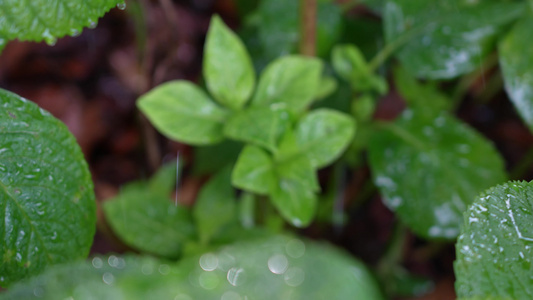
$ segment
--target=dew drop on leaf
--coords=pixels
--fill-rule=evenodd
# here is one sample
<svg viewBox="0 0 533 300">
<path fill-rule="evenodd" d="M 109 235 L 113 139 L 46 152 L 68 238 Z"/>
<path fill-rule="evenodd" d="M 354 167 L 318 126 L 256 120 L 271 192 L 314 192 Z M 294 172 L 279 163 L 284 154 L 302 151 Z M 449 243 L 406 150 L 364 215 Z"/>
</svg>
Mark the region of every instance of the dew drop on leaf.
<svg viewBox="0 0 533 300">
<path fill-rule="evenodd" d="M 126 4 L 125 2 L 122 2 L 117 4 L 117 8 L 121 10 L 125 10 L 127 5 Z"/>
</svg>

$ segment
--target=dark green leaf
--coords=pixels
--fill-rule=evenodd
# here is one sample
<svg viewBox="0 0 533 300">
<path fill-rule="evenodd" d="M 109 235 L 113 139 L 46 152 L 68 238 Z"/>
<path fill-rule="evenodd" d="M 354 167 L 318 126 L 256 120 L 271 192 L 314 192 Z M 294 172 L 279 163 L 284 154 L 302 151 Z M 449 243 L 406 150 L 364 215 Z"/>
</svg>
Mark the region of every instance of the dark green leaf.
<svg viewBox="0 0 533 300">
<path fill-rule="evenodd" d="M 252 105 L 257 106 L 270 106 L 273 104 L 292 111 L 299 112 L 306 108 L 314 99 L 317 94 L 318 86 L 321 81 L 322 66 L 322 62 L 315 58 L 294 55 L 280 58 L 270 63 L 261 75 L 257 89 L 253 100 Z"/>
<path fill-rule="evenodd" d="M 134 248 L 168 258 L 177 258 L 181 253 L 184 243 L 191 239 L 194 233 L 194 229 L 189 211 L 185 208 L 171 202 L 169 196 L 172 186 L 166 181 L 167 189 L 162 189 L 163 185 L 159 182 L 166 174 L 175 180 L 176 166 L 172 164 L 161 169 L 152 179 L 149 183 L 141 182 L 129 184 L 123 188 L 119 195 L 112 199 L 105 201 L 103 207 L 106 219 L 117 236 L 126 243 Z"/>
<path fill-rule="evenodd" d="M 140 98 L 136 104 L 139 108 L 150 120 L 157 129 L 168 138 L 194 145 L 205 145 L 217 143 L 223 139 L 223 125 L 228 113 L 213 102 L 209 98 L 202 90 L 190 82 L 182 81 L 174 81 L 160 85 Z"/>
<path fill-rule="evenodd" d="M 236 187 L 245 190 L 264 195 L 267 194 L 276 183 L 276 176 L 274 172 L 272 159 L 268 153 L 260 148 L 255 146 L 246 146 L 240 154 L 232 174 L 232 184 Z"/>
<path fill-rule="evenodd" d="M 286 157 L 292 157 L 300 155 L 305 156 L 313 168 L 317 169 L 326 166 L 339 157 L 346 148 L 354 135 L 356 126 L 354 120 L 348 115 L 329 109 L 317 109 L 308 114 L 300 120 L 297 126 L 295 134 L 295 141 L 297 148 L 295 149 L 280 151 L 279 156 Z"/>
<path fill-rule="evenodd" d="M 369 149 L 369 159 L 375 183 L 379 188 L 386 205 L 397 213 L 398 217 L 419 235 L 428 238 L 454 239 L 459 233 L 462 214 L 477 195 L 487 188 L 504 181 L 506 177 L 503 160 L 490 142 L 465 124 L 445 113 L 434 115 L 408 110 L 395 123 L 387 124 L 384 130 L 373 134 Z"/>
<path fill-rule="evenodd" d="M 96 208 L 90 172 L 78 145 L 66 126 L 33 103 L 7 91 L 0 89 L 0 220 L 0 261 L 0 286 L 6 286 L 18 280 L 38 273 L 49 265 L 84 258 L 88 255 L 95 231 L 96 215 Z"/>
<path fill-rule="evenodd" d="M 98 19 L 103 16 L 106 12 L 120 3 L 124 3 L 124 0 L 94 0 L 90 1 L 76 0 L 46 0 L 34 1 L 4 0 L 0 2 L 0 50 L 7 41 L 16 39 L 26 41 L 45 41 L 51 45 L 55 44 L 57 38 L 67 35 L 78 35 L 84 27 L 94 27 Z"/>
<path fill-rule="evenodd" d="M 67 265 L 54 268 L 24 284 L 18 285 L 6 293 L 0 294 L 1 300 L 16 299 L 116 299 L 241 299 L 245 298 L 262 300 L 279 299 L 349 299 L 356 295 L 358 300 L 383 300 L 375 281 L 370 273 L 362 263 L 329 245 L 303 240 L 288 236 L 273 236 L 229 245 L 212 252 L 186 258 L 180 261 L 178 266 L 151 258 L 119 257 L 115 256 L 103 257 L 96 257 L 90 262 Z"/>
<path fill-rule="evenodd" d="M 283 132 L 290 124 L 289 114 L 286 110 L 274 107 L 253 107 L 237 112 L 230 117 L 226 123 L 224 129 L 224 134 L 229 138 L 257 145 L 265 148 L 273 152 L 276 150 L 278 141 L 280 136 Z"/>
<path fill-rule="evenodd" d="M 217 145 L 197 147 L 194 150 L 194 159 L 192 164 L 193 172 L 197 175 L 202 175 L 216 173 L 226 166 L 234 163 L 237 159 L 242 149 L 242 145 L 241 143 L 229 140 L 225 140 Z"/>
<path fill-rule="evenodd" d="M 490 189 L 481 195 L 477 197 L 464 216 L 464 224 L 456 246 L 457 256 L 454 267 L 457 280 L 455 285 L 458 297 L 468 299 L 531 299 L 533 295 L 533 280 L 532 276 L 533 238 L 533 184 L 524 182 L 509 182 Z"/>
<path fill-rule="evenodd" d="M 201 190 L 196 201 L 193 212 L 198 230 L 198 234 L 202 243 L 206 243 L 221 230 L 223 230 L 225 225 L 231 223 L 236 217 L 237 210 L 235 192 L 231 184 L 231 170 L 228 166 L 220 172 L 207 183 Z"/>
<path fill-rule="evenodd" d="M 529 15 L 518 23 L 499 45 L 500 63 L 502 69 L 506 90 L 516 109 L 531 131 L 533 131 L 533 33 L 531 29 L 533 25 L 533 18 Z"/>
<path fill-rule="evenodd" d="M 206 80 L 207 87 L 214 97 L 218 101 L 225 106 L 234 109 L 240 109 L 252 94 L 255 83 L 255 75 L 251 60 L 245 47 L 237 35 L 228 28 L 218 16 L 214 16 L 212 20 L 206 39 L 204 54 L 203 73 Z"/>
<path fill-rule="evenodd" d="M 440 1 L 396 0 L 390 0 L 386 3 L 384 13 L 385 33 L 388 44 L 393 43 L 404 46 L 396 53 L 398 57 L 409 72 L 419 78 L 439 79 L 452 78 L 474 70 L 479 67 L 487 54 L 492 50 L 496 38 L 505 25 L 517 18 L 524 10 L 523 3 L 496 1 L 464 1 L 460 0 Z"/>
</svg>

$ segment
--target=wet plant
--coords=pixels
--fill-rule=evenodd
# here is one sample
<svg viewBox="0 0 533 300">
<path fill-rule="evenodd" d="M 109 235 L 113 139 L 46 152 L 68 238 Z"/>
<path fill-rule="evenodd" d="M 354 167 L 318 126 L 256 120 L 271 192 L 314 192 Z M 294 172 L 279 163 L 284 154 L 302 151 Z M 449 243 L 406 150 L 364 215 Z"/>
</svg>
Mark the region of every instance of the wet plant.
<svg viewBox="0 0 533 300">
<path fill-rule="evenodd" d="M 164 83 L 141 96 L 136 104 L 159 132 L 169 139 L 195 147 L 194 172 L 210 175 L 191 208 L 168 199 L 176 184 L 176 161 L 161 167 L 149 180 L 128 183 L 117 196 L 103 203 L 104 216 L 115 234 L 127 245 L 143 254 L 96 256 L 85 262 L 95 230 L 95 203 L 89 171 L 77 144 L 64 125 L 29 101 L 0 89 L 0 206 L 3 214 L 0 283 L 9 289 L 0 299 L 72 298 L 277 299 L 379 299 L 424 294 L 433 286 L 430 280 L 408 273 L 402 266 L 402 246 L 409 233 L 429 243 L 456 243 L 455 288 L 459 299 L 529 299 L 533 293 L 531 183 L 508 180 L 504 159 L 491 141 L 455 114 L 472 82 L 489 74 L 486 70 L 500 64 L 502 83 L 518 115 L 530 130 L 533 126 L 533 39 L 529 38 L 533 23 L 531 1 L 425 1 L 409 0 L 365 1 L 366 12 L 375 19 L 346 14 L 355 3 L 337 4 L 333 2 L 265 0 L 253 4 L 237 1 L 247 16 L 239 36 L 218 16 L 213 16 L 206 38 L 203 60 L 204 86 L 181 80 Z M 328 226 L 342 229 L 354 211 L 372 199 L 362 191 L 355 201 L 342 198 L 347 184 L 340 175 L 368 167 L 371 174 L 366 184 L 396 216 L 398 225 L 388 250 L 376 266 L 370 266 L 332 246 L 306 239 L 299 228 Z M 7 26 L 0 23 L 0 45 L 11 39 L 44 40 L 51 44 L 58 37 L 80 31 L 118 1 L 95 1 L 95 7 L 79 9 L 87 22 L 47 25 L 46 20 L 60 10 L 43 10 L 42 24 L 34 28 L 24 23 Z M 379 117 L 386 97 L 397 92 L 407 107 L 391 118 Z M 0 18 L 18 13 L 16 4 L 8 2 Z M 65 11 L 73 5 L 56 1 Z M 319 170 L 328 175 L 328 181 L 316 175 Z M 365 30 L 366 36 L 354 36 L 354 32 Z"/>
</svg>

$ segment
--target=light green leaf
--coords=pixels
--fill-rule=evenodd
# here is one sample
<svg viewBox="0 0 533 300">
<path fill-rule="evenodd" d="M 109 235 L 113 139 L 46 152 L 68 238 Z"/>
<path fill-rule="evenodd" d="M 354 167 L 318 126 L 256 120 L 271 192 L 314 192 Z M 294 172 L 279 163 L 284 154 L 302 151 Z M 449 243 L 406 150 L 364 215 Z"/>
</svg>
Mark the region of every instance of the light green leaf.
<svg viewBox="0 0 533 300">
<path fill-rule="evenodd" d="M 96 257 L 90 262 L 84 262 L 56 267 L 37 277 L 6 292 L 0 294 L 1 300 L 16 299 L 104 299 L 130 300 L 143 299 L 221 299 L 240 299 L 245 298 L 262 300 L 279 299 L 349 299 L 356 295 L 358 300 L 379 300 L 383 298 L 373 277 L 363 263 L 325 243 L 319 243 L 288 236 L 281 235 L 260 238 L 228 245 L 210 252 L 182 259 L 177 266 L 164 261 L 146 257 Z"/>
<path fill-rule="evenodd" d="M 416 233 L 427 238 L 454 239 L 459 233 L 463 213 L 476 195 L 489 187 L 502 182 L 506 179 L 503 160 L 492 144 L 485 138 L 462 122 L 443 112 L 437 115 L 408 110 L 395 122 L 385 125 L 385 129 L 374 133 L 369 146 L 369 159 L 374 181 L 381 193 L 385 204 L 396 213 L 398 217 Z"/>
<path fill-rule="evenodd" d="M 171 178 L 175 179 L 176 166 L 169 165 L 164 167 L 152 178 L 151 182 L 138 182 L 129 184 L 123 187 L 119 195 L 103 203 L 103 208 L 107 221 L 117 236 L 127 244 L 142 251 L 169 258 L 177 258 L 181 253 L 184 243 L 191 239 L 194 233 L 194 229 L 189 211 L 185 208 L 171 202 L 169 196 L 172 186 L 167 186 L 167 189 L 153 189 L 157 186 L 163 186 L 154 182 L 161 179 L 164 174 L 171 175 L 169 171 L 173 170 Z"/>
<path fill-rule="evenodd" d="M 396 54 L 408 71 L 417 77 L 432 79 L 439 79 L 452 78 L 474 70 L 479 67 L 486 56 L 493 48 L 497 35 L 503 30 L 505 25 L 516 19 L 524 10 L 523 3 L 497 1 L 464 1 L 460 0 L 440 1 L 396 0 L 390 0 L 385 3 L 384 15 L 386 41 L 390 44 L 404 45 Z"/>
<path fill-rule="evenodd" d="M 305 109 L 314 99 L 317 94 L 318 86 L 321 81 L 322 66 L 322 62 L 315 58 L 293 55 L 279 58 L 268 65 L 261 75 L 256 93 L 253 99 L 252 106 L 269 106 L 275 104 L 295 112 L 299 112 Z"/>
<path fill-rule="evenodd" d="M 286 130 L 290 124 L 290 118 L 289 114 L 286 110 L 278 108 L 262 107 L 252 107 L 247 109 L 237 112 L 230 117 L 226 123 L 224 129 L 224 134 L 228 137 L 236 140 L 254 144 L 265 148 L 275 153 L 280 135 Z"/>
<path fill-rule="evenodd" d="M 505 87 L 518 113 L 529 127 L 530 131 L 533 131 L 533 34 L 531 30 L 533 23 L 533 19 L 529 14 L 527 18 L 523 18 L 502 41 L 499 46 L 499 57 L 505 83 Z"/>
<path fill-rule="evenodd" d="M 85 258 L 89 252 L 95 231 L 96 215 L 96 207 L 90 172 L 81 151 L 74 138 L 65 125 L 33 103 L 5 90 L 0 89 L 0 221 L 1 242 L 0 253 L 0 286 L 7 286 L 16 281 L 38 273 L 50 265 Z"/>
<path fill-rule="evenodd" d="M 235 192 L 231 184 L 231 170 L 228 166 L 212 178 L 201 190 L 194 206 L 193 213 L 198 231 L 200 242 L 206 243 L 227 225 L 236 219 L 237 210 Z"/>
<path fill-rule="evenodd" d="M 246 48 L 236 34 L 231 31 L 223 22 L 220 17 L 214 16 L 212 20 L 206 39 L 204 54 L 203 73 L 206 80 L 207 87 L 218 102 L 232 109 L 241 109 L 252 93 L 255 83 L 255 75 L 252 63 Z"/>
<path fill-rule="evenodd" d="M 317 109 L 308 114 L 298 123 L 295 134 L 300 153 L 306 156 L 314 168 L 320 168 L 328 165 L 340 156 L 349 144 L 355 133 L 356 125 L 354 120 L 349 115 L 328 109 Z"/>
<path fill-rule="evenodd" d="M 274 172 L 272 159 L 267 152 L 258 147 L 249 145 L 245 147 L 240 154 L 232 174 L 232 184 L 238 188 L 264 195 L 267 194 L 276 183 L 276 176 Z"/>
<path fill-rule="evenodd" d="M 120 3 L 124 3 L 124 0 L 94 0 L 90 1 L 78 0 L 38 0 L 30 1 L 8 0 L 4 0 L 0 2 L 0 50 L 7 41 L 16 39 L 24 41 L 45 41 L 51 45 L 55 44 L 57 38 L 67 35 L 77 35 L 82 31 L 84 27 L 94 27 L 99 17 L 100 19 L 106 12 Z"/>
<path fill-rule="evenodd" d="M 163 134 L 171 139 L 195 145 L 204 145 L 213 144 L 219 142 L 223 139 L 223 125 L 228 113 L 213 102 L 209 98 L 202 90 L 190 82 L 184 81 L 174 81 L 160 85 L 140 98 L 137 103 L 138 107 L 149 119 L 156 128 Z"/>
<path fill-rule="evenodd" d="M 533 298 L 533 280 L 531 276 L 533 269 L 532 261 L 533 253 L 533 209 L 533 184 L 525 182 L 509 182 L 504 184 L 494 187 L 477 197 L 464 216 L 464 224 L 459 238 L 456 245 L 457 259 L 454 264 L 454 268 L 457 280 L 455 286 L 458 297 L 469 299 L 509 299 L 524 300 Z"/>
</svg>

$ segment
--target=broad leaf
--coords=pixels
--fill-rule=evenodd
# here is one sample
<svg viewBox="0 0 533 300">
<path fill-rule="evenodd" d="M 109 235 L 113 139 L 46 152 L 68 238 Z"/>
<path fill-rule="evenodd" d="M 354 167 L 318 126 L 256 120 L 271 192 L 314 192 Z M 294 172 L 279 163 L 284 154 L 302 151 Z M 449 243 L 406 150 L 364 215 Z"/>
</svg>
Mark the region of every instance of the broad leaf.
<svg viewBox="0 0 533 300">
<path fill-rule="evenodd" d="M 533 184 L 524 182 L 509 182 L 490 189 L 475 199 L 473 204 L 465 214 L 463 229 L 456 245 L 457 257 L 454 267 L 457 280 L 455 285 L 458 297 L 469 299 L 531 299 L 533 295 L 533 266 L 531 260 L 533 256 L 533 229 L 531 225 L 533 221 Z"/>
<path fill-rule="evenodd" d="M 237 159 L 243 147 L 241 143 L 229 140 L 225 140 L 217 145 L 196 147 L 194 150 L 194 156 L 192 164 L 193 172 L 196 175 L 202 175 L 215 173 L 227 166 L 234 163 Z"/>
<path fill-rule="evenodd" d="M 48 0 L 32 1 L 4 0 L 0 2 L 0 50 L 7 41 L 16 39 L 24 41 L 45 41 L 49 44 L 54 45 L 57 39 L 66 35 L 76 35 L 80 33 L 84 27 L 94 27 L 99 17 L 100 19 L 107 11 L 119 4 L 123 5 L 124 0 L 94 0 L 90 1 L 78 0 Z"/>
<path fill-rule="evenodd" d="M 505 83 L 505 87 L 517 111 L 532 132 L 533 130 L 533 34 L 531 30 L 533 27 L 533 18 L 529 15 L 520 22 L 519 22 L 507 36 L 503 40 L 499 46 L 499 57 Z"/>
<path fill-rule="evenodd" d="M 464 1 L 460 0 L 440 1 L 396 0 L 388 0 L 385 5 L 384 14 L 385 34 L 387 42 L 391 44 L 403 45 L 400 50 L 396 52 L 398 57 L 409 72 L 419 78 L 439 79 L 452 78 L 474 70 L 479 67 L 488 53 L 492 50 L 497 36 L 505 25 L 517 18 L 524 10 L 524 3 L 518 3 L 498 1 Z"/>
<path fill-rule="evenodd" d="M 265 148 L 275 153 L 280 135 L 288 128 L 290 122 L 289 113 L 284 109 L 265 107 L 252 107 L 247 109 L 237 112 L 230 117 L 226 123 L 224 129 L 224 134 L 229 138 L 257 145 Z"/>
<path fill-rule="evenodd" d="M 202 243 L 206 243 L 229 223 L 234 223 L 237 216 L 237 209 L 235 192 L 231 184 L 231 168 L 225 168 L 209 181 L 201 190 L 195 203 L 193 213 L 198 231 L 199 238 Z"/>
<path fill-rule="evenodd" d="M 369 159 L 374 181 L 381 193 L 385 204 L 396 213 L 399 218 L 418 234 L 427 238 L 453 239 L 458 235 L 462 219 L 462 214 L 477 195 L 487 188 L 504 181 L 506 177 L 503 160 L 490 142 L 465 124 L 445 113 L 435 115 L 408 110 L 396 122 L 386 125 L 384 130 L 374 133 L 369 146 Z"/>
<path fill-rule="evenodd" d="M 118 196 L 105 202 L 103 207 L 106 219 L 117 236 L 127 244 L 137 249 L 150 253 L 169 258 L 177 258 L 181 253 L 184 243 L 191 239 L 194 233 L 194 229 L 189 211 L 185 208 L 171 202 L 169 197 L 171 186 L 166 189 L 153 189 L 154 186 L 161 186 L 153 181 L 163 177 L 156 174 L 150 183 L 143 182 L 131 183 L 124 187 Z M 159 173 L 170 175 L 167 170 L 173 170 L 171 178 L 175 179 L 175 164 L 173 169 L 169 166 L 161 169 Z"/>
<path fill-rule="evenodd" d="M 269 106 L 273 104 L 283 107 L 295 112 L 299 112 L 306 108 L 314 99 L 317 94 L 318 86 L 321 81 L 322 63 L 319 59 L 293 55 L 280 58 L 269 64 L 261 75 L 257 89 L 252 104 L 254 106 Z"/>
<path fill-rule="evenodd" d="M 182 81 L 174 81 L 160 85 L 140 98 L 137 103 L 138 107 L 149 119 L 154 126 L 163 134 L 171 139 L 195 145 L 205 145 L 217 143 L 223 139 L 223 124 L 227 116 L 227 112 L 212 102 L 206 94 L 199 88 L 190 82 Z"/>
<path fill-rule="evenodd" d="M 232 184 L 236 187 L 245 190 L 264 195 L 267 194 L 276 183 L 276 176 L 273 169 L 273 161 L 269 154 L 261 148 L 254 146 L 246 146 L 242 151 L 233 170 L 232 177 Z"/>
<path fill-rule="evenodd" d="M 317 169 L 328 165 L 340 156 L 349 144 L 355 133 L 356 125 L 354 120 L 348 115 L 333 110 L 325 109 L 317 109 L 308 114 L 298 122 L 295 134 L 299 152 L 306 157 L 310 161 L 312 166 Z"/>
<path fill-rule="evenodd" d="M 383 298 L 372 275 L 362 263 L 328 245 L 286 236 L 273 236 L 229 245 L 208 253 L 186 258 L 180 261 L 178 266 L 157 259 L 138 257 L 96 257 L 90 262 L 62 266 L 49 270 L 44 274 L 1 294 L 0 299 L 91 299 L 245 299 L 348 299 L 356 295 L 358 300 L 379 300 Z"/>
<path fill-rule="evenodd" d="M 250 57 L 245 47 L 236 34 L 229 29 L 218 16 L 213 17 L 207 36 L 204 51 L 203 73 L 206 80 L 207 87 L 216 100 L 225 106 L 234 109 L 240 109 L 252 94 L 255 83 L 255 74 Z"/>
<path fill-rule="evenodd" d="M 96 208 L 90 172 L 75 138 L 71 135 L 66 126 L 33 103 L 7 91 L 0 89 L 0 220 L 1 243 L 0 252 L 0 286 L 6 286 L 22 278 L 39 273 L 48 265 L 85 258 L 89 252 L 95 231 L 96 215 Z"/>
</svg>

